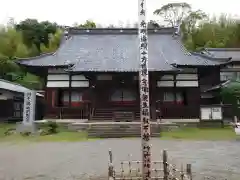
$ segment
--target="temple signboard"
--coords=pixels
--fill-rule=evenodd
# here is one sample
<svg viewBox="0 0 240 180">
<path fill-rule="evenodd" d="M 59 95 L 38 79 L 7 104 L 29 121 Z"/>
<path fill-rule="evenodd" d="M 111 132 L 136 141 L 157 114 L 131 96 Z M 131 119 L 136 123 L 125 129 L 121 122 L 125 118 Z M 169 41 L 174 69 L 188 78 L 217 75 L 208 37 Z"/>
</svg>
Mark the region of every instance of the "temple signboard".
<svg viewBox="0 0 240 180">
<path fill-rule="evenodd" d="M 23 125 L 31 125 L 29 126 L 33 125 L 35 118 L 35 112 L 36 96 L 36 92 L 34 91 L 28 91 L 24 93 L 24 102 L 23 119 Z"/>
</svg>

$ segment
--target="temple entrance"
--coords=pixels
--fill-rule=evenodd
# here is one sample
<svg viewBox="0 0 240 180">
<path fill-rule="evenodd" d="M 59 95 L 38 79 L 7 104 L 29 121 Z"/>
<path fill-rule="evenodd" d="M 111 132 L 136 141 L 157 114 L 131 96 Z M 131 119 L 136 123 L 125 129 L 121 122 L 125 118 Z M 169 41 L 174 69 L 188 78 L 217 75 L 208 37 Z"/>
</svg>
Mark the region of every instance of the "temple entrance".
<svg viewBox="0 0 240 180">
<path fill-rule="evenodd" d="M 98 80 L 94 89 L 94 95 L 96 103 L 94 107 L 94 111 L 92 120 L 95 121 L 132 121 L 136 119 L 140 119 L 139 116 L 140 109 L 139 106 L 139 98 L 138 81 L 130 74 L 124 75 L 113 75 L 111 80 Z"/>
<path fill-rule="evenodd" d="M 137 97 L 137 93 L 131 90 L 122 88 L 120 89 L 118 89 L 114 91 L 113 92 L 110 98 L 110 102 L 113 104 L 118 105 L 134 105 L 136 103 Z"/>
</svg>

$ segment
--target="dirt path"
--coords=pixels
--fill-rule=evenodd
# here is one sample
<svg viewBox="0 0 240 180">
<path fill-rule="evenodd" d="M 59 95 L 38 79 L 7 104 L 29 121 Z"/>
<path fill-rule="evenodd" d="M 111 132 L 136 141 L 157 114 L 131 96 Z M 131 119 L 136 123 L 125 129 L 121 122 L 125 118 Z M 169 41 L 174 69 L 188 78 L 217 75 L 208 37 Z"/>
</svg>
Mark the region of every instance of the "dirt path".
<svg viewBox="0 0 240 180">
<path fill-rule="evenodd" d="M 42 143 L 17 145 L 5 144 L 0 144 L 0 180 L 22 180 L 26 179 L 43 180 L 63 180 L 90 179 L 97 176 L 105 176 L 107 172 L 108 154 L 108 149 L 111 148 L 113 152 L 114 165 L 118 164 L 122 160 L 128 160 L 128 155 L 132 153 L 132 159 L 138 160 L 141 158 L 140 147 L 140 139 L 107 139 L 94 141 L 73 143 Z M 178 165 L 182 163 L 191 163 L 193 167 L 193 171 L 199 176 L 203 177 L 206 176 L 211 177 L 215 176 L 218 180 L 223 179 L 232 179 L 230 180 L 240 179 L 240 154 L 240 142 L 234 141 L 229 142 L 209 141 L 164 141 L 157 139 L 152 139 L 152 146 L 153 159 L 160 160 L 161 156 L 160 152 L 164 149 L 168 150 L 169 156 Z M 212 180 L 216 178 L 208 178 Z"/>
</svg>

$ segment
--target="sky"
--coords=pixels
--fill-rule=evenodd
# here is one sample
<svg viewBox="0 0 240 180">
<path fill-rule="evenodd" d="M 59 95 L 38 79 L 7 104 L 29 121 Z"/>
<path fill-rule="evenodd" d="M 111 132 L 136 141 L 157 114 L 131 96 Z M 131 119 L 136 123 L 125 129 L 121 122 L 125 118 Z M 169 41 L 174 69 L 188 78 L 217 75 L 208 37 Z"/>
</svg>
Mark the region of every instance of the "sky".
<svg viewBox="0 0 240 180">
<path fill-rule="evenodd" d="M 58 24 L 71 26 L 75 23 L 82 23 L 88 19 L 103 25 L 116 24 L 114 25 L 125 24 L 129 24 L 137 22 L 138 16 L 138 0 L 68 0 L 64 1 L 50 0 L 1 0 L 0 13 L 0 23 L 5 24 L 10 18 L 14 18 L 15 21 L 18 22 L 27 18 L 34 18 L 40 20 L 38 21 L 48 20 L 52 22 L 57 22 Z M 240 13 L 239 9 L 240 5 L 240 0 L 186 0 L 184 1 L 192 5 L 193 10 L 201 9 L 208 14 L 213 15 L 213 14 L 218 15 L 222 13 L 229 14 L 234 17 L 239 16 L 240 18 Z M 158 8 L 165 4 L 172 2 L 180 2 L 176 0 L 168 1 L 170 0 L 146 0 L 147 4 L 147 18 L 150 19 L 156 20 L 160 19 L 157 16 L 153 15 L 153 11 Z"/>
</svg>

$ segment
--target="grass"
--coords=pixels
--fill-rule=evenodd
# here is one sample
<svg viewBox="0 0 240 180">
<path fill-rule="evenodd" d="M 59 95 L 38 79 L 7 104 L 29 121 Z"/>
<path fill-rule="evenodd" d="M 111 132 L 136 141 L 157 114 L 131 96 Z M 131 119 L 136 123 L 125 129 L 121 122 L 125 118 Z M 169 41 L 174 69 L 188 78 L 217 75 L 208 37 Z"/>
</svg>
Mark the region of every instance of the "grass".
<svg viewBox="0 0 240 180">
<path fill-rule="evenodd" d="M 170 139 L 189 140 L 233 140 L 237 138 L 233 129 L 234 128 L 226 127 L 224 128 L 185 128 L 177 129 L 173 131 L 167 132 L 162 132 L 161 134 L 161 138 L 164 139 Z"/>
<path fill-rule="evenodd" d="M 27 136 L 25 137 L 19 134 L 9 135 L 11 136 L 6 136 L 2 138 L 0 138 L 0 142 L 72 142 L 83 141 L 87 140 L 87 136 L 85 134 L 87 133 L 75 132 L 59 132 L 59 133 L 51 135 L 39 136 L 40 135 Z"/>
<path fill-rule="evenodd" d="M 0 142 L 13 142 L 17 143 L 24 142 L 70 142 L 85 141 L 89 140 L 86 132 L 77 132 L 69 131 L 66 127 L 60 126 L 59 125 L 58 131 L 60 131 L 56 134 L 41 136 L 37 135 L 33 136 L 23 136 L 19 134 L 15 134 L 7 136 L 3 134 L 5 133 L 7 129 L 11 128 L 15 128 L 16 124 L 0 124 Z M 233 129 L 229 127 L 221 128 L 199 128 L 185 127 L 183 128 L 182 128 L 167 132 L 162 132 L 161 135 L 161 139 L 170 140 L 178 139 L 179 140 L 233 140 L 237 138 Z"/>
<path fill-rule="evenodd" d="M 9 136 L 4 135 L 4 131 L 5 132 L 10 128 L 14 128 L 17 126 L 14 124 L 0 124 L 0 142 L 69 142 L 86 141 L 87 139 L 87 133 L 85 132 L 75 132 L 67 130 L 68 129 L 60 126 L 58 129 L 59 132 L 55 134 L 42 136 L 38 135 L 26 136 L 22 136 L 22 135 L 17 133 L 12 135 L 7 135 Z"/>
</svg>

